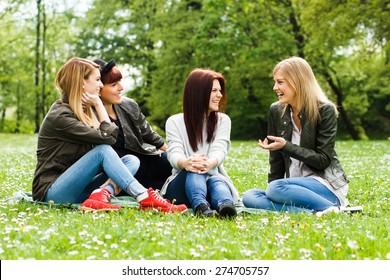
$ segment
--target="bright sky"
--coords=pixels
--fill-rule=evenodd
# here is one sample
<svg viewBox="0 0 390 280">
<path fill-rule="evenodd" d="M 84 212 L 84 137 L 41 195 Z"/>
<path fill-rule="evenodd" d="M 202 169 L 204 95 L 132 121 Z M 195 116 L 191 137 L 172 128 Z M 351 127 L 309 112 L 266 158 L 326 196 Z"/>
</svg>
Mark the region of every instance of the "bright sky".
<svg viewBox="0 0 390 280">
<path fill-rule="evenodd" d="M 57 12 L 61 12 L 67 9 L 72 8 L 76 11 L 77 15 L 81 15 L 87 11 L 93 0 L 42 0 L 42 2 L 46 4 L 46 8 L 49 10 L 54 10 Z M 15 17 L 18 18 L 30 17 L 36 14 L 36 0 L 23 1 L 26 2 L 21 5 L 21 9 L 15 13 Z M 9 4 L 7 0 L 0 3 L 0 11 L 4 10 Z"/>
</svg>

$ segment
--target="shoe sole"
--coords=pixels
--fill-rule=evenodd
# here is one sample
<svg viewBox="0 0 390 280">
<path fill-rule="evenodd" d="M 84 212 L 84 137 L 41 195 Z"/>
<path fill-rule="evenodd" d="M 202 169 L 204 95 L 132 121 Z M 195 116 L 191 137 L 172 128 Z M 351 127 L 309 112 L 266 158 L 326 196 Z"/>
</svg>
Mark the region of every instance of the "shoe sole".
<svg viewBox="0 0 390 280">
<path fill-rule="evenodd" d="M 186 209 L 182 211 L 173 211 L 167 210 L 169 211 L 165 211 L 161 208 L 149 207 L 139 207 L 139 210 L 146 211 L 152 211 L 166 213 L 185 213 L 189 210 L 187 209 Z"/>
<path fill-rule="evenodd" d="M 195 214 L 196 217 L 201 218 L 208 218 L 219 217 L 219 215 L 216 211 L 212 211 L 214 212 L 209 214 L 205 214 L 199 213 Z"/>
<path fill-rule="evenodd" d="M 219 215 L 222 218 L 232 218 L 236 216 L 237 216 L 237 214 L 236 210 L 230 207 L 225 207 L 220 210 Z"/>
<path fill-rule="evenodd" d="M 96 209 L 84 206 L 80 206 L 78 209 L 79 211 L 90 212 L 99 212 L 104 211 L 108 212 L 113 211 L 117 211 L 121 209 L 119 208 L 108 208 Z"/>
<path fill-rule="evenodd" d="M 363 207 L 361 206 L 353 206 L 351 207 L 346 207 L 341 209 L 340 212 L 345 213 L 354 213 L 363 212 Z"/>
</svg>

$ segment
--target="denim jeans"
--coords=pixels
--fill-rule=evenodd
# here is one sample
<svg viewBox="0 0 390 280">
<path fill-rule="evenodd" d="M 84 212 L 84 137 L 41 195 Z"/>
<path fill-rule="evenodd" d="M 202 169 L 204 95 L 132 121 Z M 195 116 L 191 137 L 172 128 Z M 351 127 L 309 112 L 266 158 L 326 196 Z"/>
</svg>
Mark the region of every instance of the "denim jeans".
<svg viewBox="0 0 390 280">
<path fill-rule="evenodd" d="M 182 170 L 170 184 L 164 197 L 176 201 L 176 204 L 184 203 L 195 211 L 198 206 L 202 203 L 207 204 L 211 209 L 218 210 L 221 205 L 226 202 L 233 201 L 233 198 L 228 185 L 224 180 L 217 175 L 210 176 L 206 174 L 199 174 Z"/>
<path fill-rule="evenodd" d="M 265 191 L 263 190 L 250 190 L 244 193 L 242 200 L 245 207 L 269 210 L 274 211 L 283 211 L 295 213 L 304 212 L 322 211 L 332 206 L 340 206 L 340 202 L 336 195 L 320 182 L 313 178 L 300 178 L 291 178 L 275 180 L 270 183 Z"/>
<path fill-rule="evenodd" d="M 132 176 L 137 172 L 140 163 L 137 157 L 131 155 L 127 155 L 121 158 L 117 154 L 110 145 L 98 145 L 82 157 L 70 167 L 52 184 L 47 193 L 44 200 L 46 202 L 52 200 L 56 203 L 79 203 L 88 198 L 92 191 L 99 188 L 109 177 L 121 188 L 134 197 L 135 197 L 147 190 Z"/>
</svg>

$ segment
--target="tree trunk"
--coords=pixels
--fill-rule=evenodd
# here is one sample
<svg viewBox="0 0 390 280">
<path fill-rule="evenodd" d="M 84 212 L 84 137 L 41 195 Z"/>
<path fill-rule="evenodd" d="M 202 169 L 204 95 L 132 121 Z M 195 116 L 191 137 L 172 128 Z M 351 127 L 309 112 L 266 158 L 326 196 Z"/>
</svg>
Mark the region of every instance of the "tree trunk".
<svg viewBox="0 0 390 280">
<path fill-rule="evenodd" d="M 292 26 L 293 31 L 294 35 L 294 38 L 296 42 L 298 50 L 297 51 L 299 57 L 305 58 L 304 50 L 305 44 L 305 42 L 303 34 L 302 35 L 300 24 L 299 26 L 298 21 L 296 15 L 293 10 L 292 6 L 290 7 L 292 10 L 290 13 L 289 18 L 290 23 Z"/>
<path fill-rule="evenodd" d="M 20 128 L 22 116 L 21 101 L 20 86 L 20 82 L 19 80 L 17 85 L 16 92 L 16 125 L 14 131 L 14 133 L 20 133 Z"/>
<path fill-rule="evenodd" d="M 46 85 L 46 58 L 45 54 L 46 40 L 46 31 L 47 27 L 46 16 L 46 12 L 44 4 L 42 6 L 42 18 L 43 16 L 42 23 L 43 30 L 42 37 L 42 55 L 41 62 L 42 66 L 41 71 L 41 82 L 42 86 L 41 91 L 41 108 L 40 113 L 42 117 L 45 115 L 48 108 L 46 102 L 47 102 Z"/>
<path fill-rule="evenodd" d="M 324 61 L 322 61 L 323 69 L 323 74 L 327 81 L 329 85 L 337 97 L 337 105 L 345 125 L 349 133 L 354 140 L 360 140 L 359 134 L 350 120 L 347 113 L 344 108 L 342 100 L 343 100 L 343 95 L 341 87 L 337 86 L 326 66 Z M 299 56 L 303 58 L 305 57 L 304 47 L 305 49 L 305 42 L 303 34 L 301 30 L 297 16 L 294 12 L 293 7 L 291 1 L 283 1 L 284 6 L 291 9 L 289 16 L 289 21 L 292 26 L 292 28 L 297 46 L 298 57 Z"/>
<path fill-rule="evenodd" d="M 360 138 L 359 134 L 352 123 L 348 115 L 343 106 L 343 93 L 341 88 L 337 85 L 329 72 L 326 67 L 323 67 L 323 74 L 328 84 L 331 88 L 337 98 L 337 105 L 343 121 L 347 129 L 353 140 L 360 140 Z"/>
<path fill-rule="evenodd" d="M 5 120 L 6 108 L 3 108 L 2 110 L 0 126 L 1 126 L 1 131 L 4 131 L 5 129 Z"/>
<path fill-rule="evenodd" d="M 40 45 L 41 37 L 40 39 L 41 31 L 40 33 L 41 27 L 41 22 L 40 18 L 41 12 L 41 0 L 37 0 L 37 16 L 36 21 L 37 19 L 36 26 L 36 44 L 35 55 L 36 53 L 35 62 L 35 99 L 36 97 L 35 106 L 35 133 L 39 133 L 40 121 L 40 116 L 41 100 L 39 92 L 39 87 L 40 65 Z"/>
</svg>

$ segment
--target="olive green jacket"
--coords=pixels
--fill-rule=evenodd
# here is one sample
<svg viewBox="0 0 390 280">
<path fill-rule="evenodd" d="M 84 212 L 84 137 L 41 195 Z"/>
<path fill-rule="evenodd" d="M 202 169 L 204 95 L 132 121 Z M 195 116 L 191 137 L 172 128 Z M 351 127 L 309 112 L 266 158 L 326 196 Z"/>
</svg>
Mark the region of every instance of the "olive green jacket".
<svg viewBox="0 0 390 280">
<path fill-rule="evenodd" d="M 332 187 L 332 191 L 337 195 L 343 205 L 348 188 L 348 180 L 341 166 L 335 150 L 335 144 L 337 128 L 337 118 L 336 113 L 332 104 L 323 104 L 319 106 L 320 117 L 316 124 L 310 124 L 304 113 L 299 114 L 302 127 L 300 145 L 291 144 L 293 129 L 293 123 L 291 117 L 291 108 L 289 105 L 283 115 L 284 106 L 278 102 L 272 104 L 269 111 L 268 126 L 268 135 L 282 137 L 287 141 L 286 145 L 282 150 L 274 151 L 270 151 L 270 155 L 269 159 L 270 165 L 270 172 L 268 176 L 268 181 L 289 177 L 290 157 L 294 158 L 304 163 L 318 176 L 328 181 Z M 342 190 L 343 186 L 346 189 Z"/>
<path fill-rule="evenodd" d="M 106 144 L 110 145 L 115 143 L 118 131 L 118 127 L 114 123 L 110 123 L 103 121 L 98 129 L 85 125 L 83 122 L 79 121 L 74 113 L 70 108 L 66 100 L 57 100 L 51 107 L 44 120 L 39 131 L 37 147 L 37 163 L 32 186 L 33 199 L 39 201 L 43 200 L 47 191 L 60 175 L 96 145 L 102 144 Z"/>
</svg>

